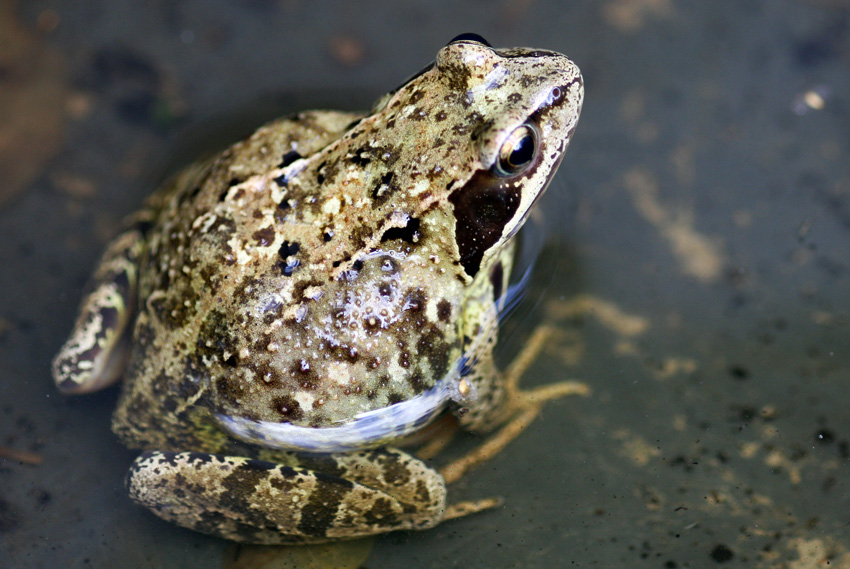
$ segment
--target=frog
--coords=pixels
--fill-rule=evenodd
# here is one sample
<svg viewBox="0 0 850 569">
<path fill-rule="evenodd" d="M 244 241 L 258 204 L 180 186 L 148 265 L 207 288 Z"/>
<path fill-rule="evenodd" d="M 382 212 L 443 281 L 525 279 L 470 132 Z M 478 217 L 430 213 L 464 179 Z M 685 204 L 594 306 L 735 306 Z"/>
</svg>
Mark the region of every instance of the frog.
<svg viewBox="0 0 850 569">
<path fill-rule="evenodd" d="M 463 33 L 439 50 L 433 62 L 379 99 L 367 113 L 327 110 L 305 111 L 270 122 L 245 139 L 178 172 L 149 197 L 106 248 L 84 294 L 74 328 L 52 364 L 57 388 L 68 395 L 90 393 L 121 382 L 111 428 L 125 446 L 142 451 L 126 474 L 129 497 L 163 519 L 222 539 L 251 544 L 308 544 L 432 527 L 444 520 L 491 506 L 472 503 L 447 504 L 447 476 L 398 445 L 447 414 L 463 429 L 487 434 L 516 414 L 515 394 L 494 361 L 494 349 L 510 292 L 517 233 L 556 172 L 573 135 L 583 102 L 583 80 L 577 65 L 559 52 L 528 48 L 495 48 L 479 35 Z"/>
</svg>

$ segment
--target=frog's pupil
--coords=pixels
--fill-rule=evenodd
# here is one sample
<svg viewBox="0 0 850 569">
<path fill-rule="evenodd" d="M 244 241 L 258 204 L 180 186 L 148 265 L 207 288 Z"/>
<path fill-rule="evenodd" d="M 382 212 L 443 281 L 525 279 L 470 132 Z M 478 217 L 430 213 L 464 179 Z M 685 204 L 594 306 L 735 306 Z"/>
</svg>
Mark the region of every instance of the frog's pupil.
<svg viewBox="0 0 850 569">
<path fill-rule="evenodd" d="M 536 146 L 536 132 L 533 126 L 528 123 L 515 129 L 502 145 L 498 162 L 495 169 L 496 173 L 501 176 L 515 176 L 521 174 L 528 165 L 532 162 L 537 151 Z"/>
<path fill-rule="evenodd" d="M 529 135 L 526 135 L 521 138 L 511 151 L 509 158 L 509 162 L 511 167 L 515 168 L 523 166 L 532 160 L 534 149 L 533 138 Z"/>
</svg>

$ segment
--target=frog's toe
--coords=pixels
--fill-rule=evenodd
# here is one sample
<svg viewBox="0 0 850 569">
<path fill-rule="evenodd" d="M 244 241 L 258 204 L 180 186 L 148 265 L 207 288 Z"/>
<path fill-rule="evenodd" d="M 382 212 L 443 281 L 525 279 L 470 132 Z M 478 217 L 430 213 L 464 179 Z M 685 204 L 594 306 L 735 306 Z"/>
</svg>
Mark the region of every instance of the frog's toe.
<svg viewBox="0 0 850 569">
<path fill-rule="evenodd" d="M 127 483 L 131 498 L 164 519 L 187 528 L 238 542 L 263 544 L 316 543 L 375 534 L 401 529 L 422 529 L 433 526 L 441 520 L 445 511 L 445 488 L 437 473 L 432 475 L 439 483 L 435 492 L 428 480 L 421 483 L 424 500 L 414 504 L 406 503 L 390 493 L 390 488 L 378 489 L 334 475 L 255 459 L 203 453 L 146 452 L 136 460 L 129 471 Z"/>
</svg>

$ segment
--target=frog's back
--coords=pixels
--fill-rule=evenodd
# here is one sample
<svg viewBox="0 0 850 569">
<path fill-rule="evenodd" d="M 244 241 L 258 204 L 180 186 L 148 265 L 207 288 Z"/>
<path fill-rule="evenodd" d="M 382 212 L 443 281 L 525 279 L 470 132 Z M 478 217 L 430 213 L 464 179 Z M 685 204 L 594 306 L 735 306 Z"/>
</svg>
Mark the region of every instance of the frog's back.
<svg viewBox="0 0 850 569">
<path fill-rule="evenodd" d="M 211 160 L 188 167 L 150 200 L 146 256 L 140 268 L 140 298 L 145 299 L 137 318 L 133 353 L 113 427 L 130 446 L 153 448 L 179 443 L 180 448 L 215 449 L 227 439 L 216 430 L 212 414 L 309 427 L 325 427 L 345 421 L 358 414 L 408 400 L 433 387 L 459 359 L 461 349 L 456 319 L 462 300 L 463 282 L 442 264 L 440 247 L 419 240 L 428 231 L 438 232 L 450 204 L 436 203 L 416 217 L 385 215 L 370 218 L 371 210 L 353 211 L 342 179 L 323 185 L 293 184 L 307 167 L 326 172 L 321 149 L 338 141 L 338 131 L 316 127 L 317 120 L 340 129 L 357 119 L 349 114 L 303 113 L 293 122 L 275 122 Z M 353 236 L 348 228 L 357 226 L 363 234 Z M 294 137 L 307 134 L 310 146 Z M 337 165 L 338 178 L 345 169 Z"/>
</svg>

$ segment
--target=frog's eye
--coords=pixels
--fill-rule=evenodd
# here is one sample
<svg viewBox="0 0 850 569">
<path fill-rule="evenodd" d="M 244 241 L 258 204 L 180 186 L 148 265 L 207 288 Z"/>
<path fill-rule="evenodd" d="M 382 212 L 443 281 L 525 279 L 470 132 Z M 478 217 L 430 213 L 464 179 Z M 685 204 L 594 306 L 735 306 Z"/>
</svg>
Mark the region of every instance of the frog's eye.
<svg viewBox="0 0 850 569">
<path fill-rule="evenodd" d="M 493 47 L 490 43 L 480 35 L 473 33 L 464 33 L 455 37 L 446 44 L 449 45 L 456 43 L 478 43 L 488 47 Z"/>
<path fill-rule="evenodd" d="M 526 124 L 515 129 L 502 144 L 495 170 L 498 175 L 504 177 L 517 175 L 523 172 L 532 162 L 535 156 L 537 147 L 537 133 L 532 125 Z"/>
</svg>

